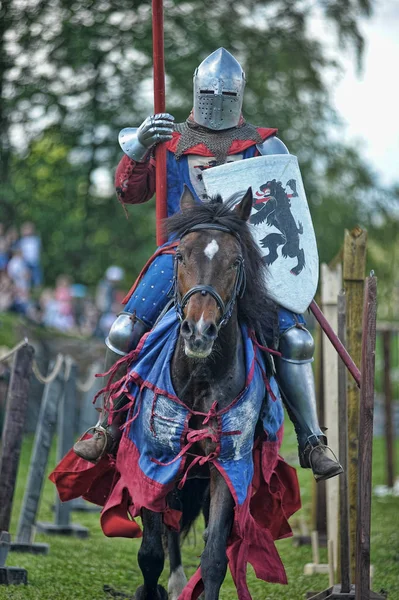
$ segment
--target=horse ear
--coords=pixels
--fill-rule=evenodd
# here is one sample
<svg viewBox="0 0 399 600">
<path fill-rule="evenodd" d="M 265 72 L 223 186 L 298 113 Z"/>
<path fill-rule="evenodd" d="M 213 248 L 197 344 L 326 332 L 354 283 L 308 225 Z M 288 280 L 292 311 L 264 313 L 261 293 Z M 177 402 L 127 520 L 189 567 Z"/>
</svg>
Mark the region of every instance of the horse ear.
<svg viewBox="0 0 399 600">
<path fill-rule="evenodd" d="M 180 208 L 183 213 L 187 210 L 194 208 L 196 206 L 196 202 L 192 193 L 189 187 L 185 184 L 184 183 L 184 187 L 183 192 L 180 199 Z"/>
<path fill-rule="evenodd" d="M 245 221 L 249 220 L 252 208 L 253 202 L 252 189 L 250 186 L 239 204 L 234 208 L 240 218 Z"/>
</svg>

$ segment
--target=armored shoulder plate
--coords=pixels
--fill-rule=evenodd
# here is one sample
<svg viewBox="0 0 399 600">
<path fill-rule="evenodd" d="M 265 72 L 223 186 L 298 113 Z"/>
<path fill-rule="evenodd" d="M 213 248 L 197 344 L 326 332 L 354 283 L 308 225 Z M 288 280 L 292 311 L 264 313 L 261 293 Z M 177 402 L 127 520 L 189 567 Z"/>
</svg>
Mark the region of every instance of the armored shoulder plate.
<svg viewBox="0 0 399 600">
<path fill-rule="evenodd" d="M 284 143 L 278 138 L 276 136 L 272 136 L 263 141 L 261 144 L 257 144 L 257 148 L 261 155 L 285 154 L 289 154 L 288 150 Z"/>
</svg>

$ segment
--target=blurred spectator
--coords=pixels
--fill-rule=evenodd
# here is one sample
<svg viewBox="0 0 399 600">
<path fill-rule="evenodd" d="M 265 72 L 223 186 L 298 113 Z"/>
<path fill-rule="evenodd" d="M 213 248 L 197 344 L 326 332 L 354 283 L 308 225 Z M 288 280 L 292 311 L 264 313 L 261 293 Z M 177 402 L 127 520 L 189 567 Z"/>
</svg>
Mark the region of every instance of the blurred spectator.
<svg viewBox="0 0 399 600">
<path fill-rule="evenodd" d="M 96 298 L 96 304 L 97 308 L 100 313 L 100 316 L 96 333 L 99 337 L 106 337 L 112 324 L 114 321 L 120 309 L 118 289 L 118 284 L 124 279 L 124 270 L 118 266 L 113 265 L 108 267 L 103 278 L 99 283 L 97 287 Z"/>
<path fill-rule="evenodd" d="M 80 326 L 80 332 L 82 335 L 95 336 L 99 336 L 98 329 L 98 325 L 100 314 L 95 304 L 93 299 L 89 298 L 85 298 L 84 302 L 82 319 Z"/>
<path fill-rule="evenodd" d="M 105 338 L 120 309 L 125 292 L 118 287 L 124 279 L 124 269 L 115 265 L 108 267 L 97 287 L 95 297 L 91 295 L 85 285 L 73 282 L 69 275 L 61 274 L 56 280 L 55 289 L 45 288 L 35 302 L 31 296 L 32 280 L 36 286 L 42 283 L 41 256 L 41 239 L 36 235 L 33 223 L 25 222 L 22 226 L 20 240 L 17 228 L 12 226 L 5 231 L 4 223 L 0 223 L 0 312 L 14 311 L 39 324 L 73 334 Z"/>
<path fill-rule="evenodd" d="M 85 285 L 76 283 L 71 285 L 72 308 L 74 321 L 79 330 L 81 329 L 84 319 L 84 305 L 87 292 L 87 289 Z"/>
<path fill-rule="evenodd" d="M 29 305 L 31 274 L 23 258 L 21 249 L 17 247 L 13 250 L 11 259 L 9 261 L 7 267 L 7 272 L 14 285 L 14 297 L 13 310 L 20 313 L 26 313 Z"/>
<path fill-rule="evenodd" d="M 8 259 L 9 260 L 11 259 L 13 251 L 17 248 L 19 241 L 19 235 L 18 231 L 16 227 L 12 226 L 7 230 L 5 235 Z"/>
<path fill-rule="evenodd" d="M 96 305 L 101 313 L 108 313 L 112 312 L 112 308 L 116 298 L 117 288 L 118 284 L 124 279 L 124 270 L 120 267 L 114 265 L 107 268 L 103 279 L 99 283 L 97 287 L 96 298 Z"/>
<path fill-rule="evenodd" d="M 5 228 L 3 223 L 0 223 L 0 270 L 5 269 L 9 259 L 7 250 L 8 250 L 7 240 L 6 239 L 5 232 Z"/>
<path fill-rule="evenodd" d="M 13 282 L 5 269 L 0 269 L 0 312 L 4 312 L 12 309 L 14 304 L 14 299 L 15 291 Z"/>
<path fill-rule="evenodd" d="M 67 275 L 60 275 L 56 281 L 56 286 L 54 294 L 55 299 L 58 305 L 58 310 L 60 318 L 60 322 L 63 326 L 58 328 L 65 330 L 68 330 L 73 328 L 75 324 L 73 314 L 73 308 L 72 291 L 71 287 L 72 283 L 70 277 Z"/>
<path fill-rule="evenodd" d="M 54 291 L 45 287 L 40 296 L 39 303 L 42 316 L 42 323 L 46 326 L 64 330 L 64 325 L 63 320 L 59 318 L 59 306 L 54 296 Z"/>
<path fill-rule="evenodd" d="M 31 222 L 24 222 L 21 227 L 21 237 L 19 241 L 19 245 L 22 251 L 22 255 L 31 272 L 32 277 L 31 279 L 33 287 L 39 287 L 42 283 L 41 256 L 41 241 L 35 230 L 35 225 Z"/>
</svg>

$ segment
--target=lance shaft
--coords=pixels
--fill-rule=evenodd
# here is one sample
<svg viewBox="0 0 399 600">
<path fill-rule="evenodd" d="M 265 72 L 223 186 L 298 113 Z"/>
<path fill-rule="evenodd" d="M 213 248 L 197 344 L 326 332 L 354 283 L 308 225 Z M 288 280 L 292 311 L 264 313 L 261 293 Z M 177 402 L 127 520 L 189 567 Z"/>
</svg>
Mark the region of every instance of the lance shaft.
<svg viewBox="0 0 399 600">
<path fill-rule="evenodd" d="M 163 4 L 163 0 L 152 0 L 153 49 L 154 96 L 154 113 L 161 113 L 165 112 L 165 75 L 164 52 Z M 162 229 L 163 220 L 167 217 L 167 201 L 166 178 L 166 148 L 164 142 L 156 146 L 155 154 L 156 166 L 156 216 L 157 246 L 162 245 L 165 241 Z"/>
<path fill-rule="evenodd" d="M 360 389 L 360 372 L 344 346 L 329 324 L 316 302 L 313 300 L 309 307 L 316 319 L 334 347 L 342 360 L 354 379 Z"/>
</svg>

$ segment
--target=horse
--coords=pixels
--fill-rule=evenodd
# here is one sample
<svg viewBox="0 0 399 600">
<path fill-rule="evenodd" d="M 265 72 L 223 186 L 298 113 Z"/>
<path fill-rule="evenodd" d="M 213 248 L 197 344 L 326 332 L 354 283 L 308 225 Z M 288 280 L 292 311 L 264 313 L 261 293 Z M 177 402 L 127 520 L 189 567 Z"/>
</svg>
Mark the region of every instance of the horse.
<svg viewBox="0 0 399 600">
<path fill-rule="evenodd" d="M 180 322 L 170 370 L 173 388 L 182 405 L 189 410 L 189 433 L 186 440 L 184 471 L 180 471 L 167 499 L 168 507 L 181 512 L 180 533 L 169 528 L 165 531 L 161 512 L 141 508 L 143 539 L 138 554 L 138 563 L 145 581 L 135 593 L 135 600 L 177 600 L 187 583 L 181 562 L 180 541 L 202 510 L 205 517 L 204 547 L 200 567 L 205 600 L 217 600 L 227 569 L 226 547 L 234 520 L 235 500 L 221 469 L 216 467 L 215 459 L 220 452 L 219 419 L 245 390 L 247 381 L 245 350 L 242 331 L 243 326 L 263 337 L 263 342 L 272 346 L 277 334 L 277 308 L 267 295 L 266 270 L 261 253 L 251 234 L 248 223 L 253 203 L 251 187 L 234 207 L 217 196 L 208 203 L 198 204 L 186 186 L 180 201 L 181 212 L 166 220 L 166 232 L 180 240 L 175 253 L 174 308 Z M 165 551 L 164 534 L 166 535 L 170 562 L 168 593 L 158 582 L 164 566 Z M 247 436 L 251 445 L 262 434 L 257 414 L 248 419 Z M 222 432 L 234 445 L 234 435 L 242 431 Z M 262 386 L 262 397 L 255 402 L 258 407 L 264 406 L 265 390 Z M 241 422 L 240 429 L 244 430 L 247 423 Z"/>
</svg>

